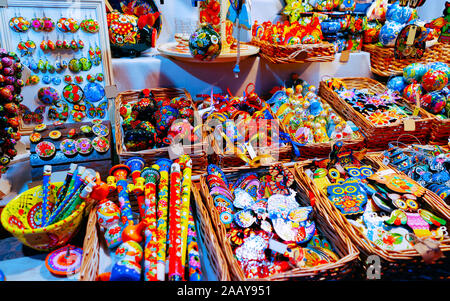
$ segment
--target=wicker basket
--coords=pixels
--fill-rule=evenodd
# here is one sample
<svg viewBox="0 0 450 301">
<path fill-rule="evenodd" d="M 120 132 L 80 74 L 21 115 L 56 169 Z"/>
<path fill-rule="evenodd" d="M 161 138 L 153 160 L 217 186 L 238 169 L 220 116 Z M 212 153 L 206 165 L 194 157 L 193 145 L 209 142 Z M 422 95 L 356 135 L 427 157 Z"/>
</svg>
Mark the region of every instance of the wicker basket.
<svg viewBox="0 0 450 301">
<path fill-rule="evenodd" d="M 313 268 L 294 268 L 291 270 L 273 275 L 259 280 L 273 281 L 292 280 L 338 280 L 355 278 L 360 275 L 358 256 L 358 252 L 349 239 L 323 212 L 321 207 L 314 205 L 314 219 L 322 233 L 330 242 L 341 259 L 334 263 L 321 265 Z M 214 249 L 221 249 L 227 260 L 232 280 L 235 281 L 252 280 L 246 278 L 242 269 L 232 251 L 231 246 L 226 236 L 226 228 L 220 221 L 218 212 L 214 206 L 214 202 L 210 194 L 205 175 L 200 176 L 201 193 L 203 201 L 208 209 L 210 216 L 219 244 L 214 246 Z M 236 180 L 243 173 L 251 172 L 260 173 L 268 171 L 268 167 L 263 167 L 256 169 L 251 169 L 244 167 L 238 168 L 228 168 L 223 170 L 229 180 Z M 309 198 L 296 180 L 294 186 L 290 187 L 298 192 L 296 199 L 303 206 L 307 206 L 311 205 Z"/>
<path fill-rule="evenodd" d="M 436 117 L 432 127 L 430 139 L 430 144 L 444 145 L 448 145 L 449 143 L 450 131 L 450 118 L 444 119 L 440 119 Z"/>
<path fill-rule="evenodd" d="M 373 124 L 365 117 L 344 100 L 338 96 L 338 94 L 328 87 L 325 81 L 321 81 L 319 88 L 320 96 L 326 101 L 347 120 L 352 120 L 366 138 L 366 146 L 369 151 L 381 151 L 387 148 L 388 144 L 395 141 L 407 144 L 416 143 L 418 141 L 422 144 L 427 144 L 435 118 L 423 109 L 419 108 L 418 118 L 414 119 L 415 123 L 415 129 L 411 131 L 406 130 L 404 120 L 399 120 L 395 123 L 383 126 L 377 126 Z M 360 90 L 366 89 L 374 93 L 382 93 L 387 89 L 386 86 L 373 79 L 356 77 L 357 78 L 338 78 L 350 89 L 355 88 Z M 413 110 L 416 106 L 409 104 L 406 100 L 402 100 L 401 104 Z"/>
<path fill-rule="evenodd" d="M 405 67 L 412 63 L 427 63 L 441 61 L 445 63 L 450 63 L 450 44 L 438 43 L 427 48 L 422 58 L 418 59 L 395 59 L 394 54 L 394 47 L 384 47 L 373 44 L 364 44 L 362 50 L 370 53 L 371 70 L 374 73 L 381 76 L 386 76 L 401 75 Z"/>
<path fill-rule="evenodd" d="M 216 140 L 217 138 L 211 133 L 209 133 L 209 141 L 208 145 L 213 149 L 209 157 L 209 162 L 213 162 L 221 168 L 238 167 L 245 165 L 252 167 L 258 167 L 261 165 L 267 165 L 273 162 L 285 162 L 283 163 L 291 162 L 293 158 L 292 145 L 288 142 L 282 143 L 278 146 L 260 147 L 254 150 L 258 153 L 256 158 L 251 158 L 248 153 L 244 155 L 240 155 L 233 149 L 227 151 L 223 148 L 218 145 L 220 145 Z M 265 103 L 270 113 L 273 117 L 273 119 L 279 127 L 281 132 L 283 129 L 275 115 L 271 110 L 269 105 Z M 233 143 L 230 140 L 229 143 Z M 223 141 L 225 146 L 224 138 Z"/>
<path fill-rule="evenodd" d="M 276 64 L 298 63 L 321 62 L 330 62 L 334 60 L 335 56 L 335 47 L 332 43 L 324 42 L 317 44 L 280 45 L 277 45 L 263 41 L 257 38 L 253 37 L 251 43 L 252 44 L 260 48 L 260 55 L 269 62 Z"/>
<path fill-rule="evenodd" d="M 115 100 L 115 144 L 117 154 L 121 163 L 123 163 L 128 159 L 135 156 L 142 157 L 146 162 L 146 164 L 150 166 L 155 163 L 158 158 L 170 158 L 169 147 L 165 147 L 156 149 L 152 149 L 137 151 L 127 151 L 124 146 L 123 141 L 122 117 L 120 115 L 120 107 L 124 102 L 132 103 L 137 101 L 140 92 L 138 89 L 133 91 L 126 91 L 119 93 Z M 207 145 L 202 136 L 202 142 L 189 146 L 184 146 L 184 152 L 190 156 L 192 160 L 192 174 L 195 175 L 201 174 L 206 170 L 207 162 L 207 158 L 205 150 Z M 190 95 L 186 89 L 172 88 L 156 88 L 150 90 L 155 97 L 166 97 L 170 98 L 179 97 L 184 97 L 191 102 L 193 107 L 197 108 Z M 194 116 L 196 120 L 200 120 L 197 110 L 194 111 Z"/>
<path fill-rule="evenodd" d="M 297 160 L 311 159 L 316 158 L 323 158 L 328 157 L 329 154 L 335 141 L 329 141 L 331 142 L 315 143 L 311 143 L 297 147 L 300 154 L 298 158 L 295 156 L 295 152 L 292 152 L 293 157 Z M 357 137 L 355 138 L 349 138 L 341 140 L 343 142 L 343 146 L 342 146 L 344 150 L 360 150 L 365 148 L 365 140 L 363 135 L 359 132 L 356 133 Z M 286 127 L 278 118 L 276 114 L 271 110 L 272 115 L 276 117 L 280 126 L 280 130 L 285 133 L 289 133 Z M 292 134 L 290 136 L 294 143 L 300 143 Z M 337 112 L 335 113 L 342 118 Z"/>
<path fill-rule="evenodd" d="M 311 161 L 300 162 L 295 164 L 296 173 L 303 185 L 314 194 L 316 202 L 322 206 L 330 219 L 337 223 L 340 229 L 351 238 L 352 242 L 356 245 L 360 252 L 360 256 L 367 269 L 373 262 L 371 255 L 375 255 L 380 259 L 382 280 L 398 280 L 429 279 L 429 277 L 437 279 L 445 278 L 450 279 L 450 273 L 448 269 L 441 269 L 441 266 L 448 266 L 450 262 L 449 256 L 450 252 L 450 237 L 446 237 L 440 243 L 440 250 L 444 253 L 445 257 L 441 258 L 434 264 L 426 264 L 422 259 L 421 255 L 414 249 L 399 251 L 392 251 L 383 249 L 372 242 L 358 229 L 350 223 L 347 219 L 331 202 L 323 192 L 319 190 L 312 180 L 306 175 L 305 170 L 312 165 Z M 450 211 L 435 194 L 427 190 L 422 198 L 425 203 L 432 211 L 437 212 L 448 222 L 450 221 Z M 365 157 L 364 162 L 378 168 L 383 167 L 388 168 L 369 155 Z"/>
<path fill-rule="evenodd" d="M 200 195 L 198 190 L 199 182 L 192 181 L 191 190 L 191 204 L 193 204 L 194 216 L 194 220 L 198 221 L 199 226 L 197 235 L 197 239 L 200 245 L 200 239 L 202 239 L 204 244 L 207 248 L 209 254 L 203 254 L 199 247 L 200 257 L 208 256 L 218 280 L 223 281 L 231 280 L 225 258 L 221 250 L 212 248 L 212 246 L 217 245 L 217 239 L 211 229 L 212 228 L 206 207 L 201 201 Z M 94 281 L 98 280 L 100 263 L 100 259 L 101 248 L 107 249 L 103 234 L 99 229 L 97 222 L 97 206 L 93 206 L 90 212 L 86 230 L 86 234 L 83 244 L 83 257 L 80 272 L 80 281 Z M 129 195 L 133 213 L 139 213 L 137 201 L 133 194 Z M 112 193 L 108 198 L 118 204 L 117 193 Z"/>
</svg>

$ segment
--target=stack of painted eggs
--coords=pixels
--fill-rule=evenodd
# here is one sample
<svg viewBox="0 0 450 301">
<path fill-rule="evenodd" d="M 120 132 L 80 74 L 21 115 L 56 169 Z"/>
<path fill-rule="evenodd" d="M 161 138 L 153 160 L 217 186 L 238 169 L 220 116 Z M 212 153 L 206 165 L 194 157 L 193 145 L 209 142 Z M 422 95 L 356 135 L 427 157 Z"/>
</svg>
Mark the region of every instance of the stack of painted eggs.
<svg viewBox="0 0 450 301">
<path fill-rule="evenodd" d="M 385 24 L 381 27 L 379 35 L 379 40 L 383 46 L 390 47 L 394 46 L 397 37 L 400 32 L 406 25 L 412 21 L 416 20 L 418 18 L 416 10 L 411 8 L 407 6 L 404 7 L 400 6 L 398 2 L 394 2 L 396 3 L 389 5 L 386 14 L 386 20 Z"/>
<path fill-rule="evenodd" d="M 420 105 L 429 112 L 437 115 L 443 118 L 447 118 L 450 112 L 450 90 L 448 85 L 450 76 L 450 68 L 447 64 L 440 62 L 434 62 L 427 64 L 415 63 L 411 64 L 404 68 L 403 72 L 403 76 L 398 76 L 389 80 L 387 85 L 389 89 L 400 92 L 405 99 L 415 104 L 418 97 L 420 100 Z"/>
<path fill-rule="evenodd" d="M 183 143 L 187 138 L 190 142 L 195 143 L 199 141 L 199 137 L 195 135 L 193 131 L 194 117 L 194 108 L 191 102 L 183 97 L 165 98 L 167 97 L 154 97 L 148 89 L 144 89 L 140 93 L 137 101 L 133 103 L 123 103 L 120 109 L 120 114 L 123 119 L 122 125 L 124 137 L 124 145 L 128 151 L 136 151 L 166 147 L 172 144 L 173 141 L 180 139 Z"/>
<path fill-rule="evenodd" d="M 14 53 L 8 52 L 4 49 L 0 49 L 0 177 L 6 171 L 6 167 L 9 163 L 11 159 L 15 157 L 17 153 L 15 146 L 16 142 L 20 139 L 20 135 L 18 132 L 20 116 L 19 115 L 19 105 L 22 100 L 21 91 L 24 84 L 23 80 L 21 79 L 23 67 L 18 56 Z"/>
</svg>

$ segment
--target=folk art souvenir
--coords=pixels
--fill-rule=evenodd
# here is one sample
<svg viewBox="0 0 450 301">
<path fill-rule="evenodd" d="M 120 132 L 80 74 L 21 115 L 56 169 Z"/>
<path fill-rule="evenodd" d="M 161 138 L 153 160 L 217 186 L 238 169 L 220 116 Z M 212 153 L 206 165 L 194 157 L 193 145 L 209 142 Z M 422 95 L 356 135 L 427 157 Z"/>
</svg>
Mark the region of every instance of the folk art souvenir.
<svg viewBox="0 0 450 301">
<path fill-rule="evenodd" d="M 392 170 L 384 168 L 375 169 L 363 161 L 363 156 L 353 152 L 338 150 L 336 159 L 331 166 L 326 163 L 335 155 L 331 155 L 330 159 L 315 160 L 306 171 L 317 186 L 327 197 L 332 205 L 336 207 L 347 220 L 364 234 L 368 240 L 382 249 L 397 251 L 413 249 L 413 242 L 411 234 L 421 238 L 427 237 L 440 240 L 443 236 L 446 221 L 432 212 L 419 208 L 425 204 L 421 199 L 424 195 L 425 189 L 405 175 L 397 173 Z M 391 162 L 403 154 L 402 150 L 391 145 L 389 150 L 386 154 Z M 321 169 L 323 177 L 320 183 L 316 182 L 315 174 Z M 405 162 L 408 158 L 404 158 L 400 162 Z"/>
<path fill-rule="evenodd" d="M 335 262 L 339 259 L 328 242 L 321 245 L 321 241 L 326 241 L 311 216 L 312 212 L 312 206 L 303 207 L 298 203 L 294 186 L 294 177 L 288 169 L 280 164 L 275 164 L 270 167 L 268 172 L 250 172 L 242 174 L 234 183 L 229 180 L 227 175 L 216 165 L 210 164 L 207 169 L 206 181 L 216 209 L 220 216 L 220 221 L 226 226 L 232 249 L 247 279 L 264 278 L 291 269 L 290 265 L 284 264 L 288 261 L 302 268 L 314 267 L 323 264 Z M 294 249 L 303 255 L 296 256 L 293 251 L 282 253 L 278 250 L 271 249 L 271 240 L 276 240 L 278 244 L 290 244 L 289 249 Z M 312 258 L 321 258 L 316 261 Z"/>
</svg>

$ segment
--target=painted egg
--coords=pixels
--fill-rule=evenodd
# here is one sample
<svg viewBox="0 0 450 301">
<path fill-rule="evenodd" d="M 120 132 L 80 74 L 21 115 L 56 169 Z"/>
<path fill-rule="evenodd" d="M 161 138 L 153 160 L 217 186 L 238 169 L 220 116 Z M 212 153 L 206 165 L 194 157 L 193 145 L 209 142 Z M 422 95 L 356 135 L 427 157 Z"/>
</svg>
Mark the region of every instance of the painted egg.
<svg viewBox="0 0 450 301">
<path fill-rule="evenodd" d="M 403 91 L 403 97 L 412 103 L 416 103 L 416 96 L 417 94 L 420 98 L 422 96 L 423 92 L 423 90 L 420 84 L 414 83 L 413 83 L 409 85 L 405 87 L 405 88 Z"/>
<path fill-rule="evenodd" d="M 305 35 L 302 39 L 302 44 L 316 44 L 318 42 L 318 38 L 316 36 L 309 34 L 311 35 Z"/>
<path fill-rule="evenodd" d="M 425 90 L 429 92 L 441 90 L 446 86 L 448 82 L 448 78 L 445 72 L 440 70 L 429 70 L 423 75 L 422 80 L 422 86 Z"/>
<path fill-rule="evenodd" d="M 420 82 L 427 69 L 425 65 L 420 63 L 413 63 L 404 68 L 403 73 L 404 80 L 409 84 L 413 83 L 414 82 Z"/>
<path fill-rule="evenodd" d="M 173 121 L 177 119 L 179 113 L 178 110 L 177 110 L 170 106 L 162 106 L 155 114 L 156 126 L 156 130 L 158 134 L 165 134 L 170 127 L 173 122 Z"/>
<path fill-rule="evenodd" d="M 379 41 L 381 42 L 383 46 L 390 47 L 394 46 L 397 37 L 404 25 L 396 22 L 390 21 L 391 22 L 387 22 L 381 27 L 379 35 Z"/>
<path fill-rule="evenodd" d="M 219 34 L 209 25 L 204 25 L 199 28 L 190 36 L 189 43 L 189 48 L 192 56 L 197 59 L 203 61 L 209 61 L 213 60 L 220 54 L 222 46 L 221 38 Z"/>
<path fill-rule="evenodd" d="M 447 100 L 447 98 L 445 94 L 440 92 L 441 91 L 435 91 L 426 94 L 421 97 L 421 106 L 431 113 L 436 114 L 441 113 L 441 111 L 445 108 Z"/>
<path fill-rule="evenodd" d="M 426 65 L 427 70 L 439 70 L 444 72 L 444 74 L 445 72 L 447 76 L 450 80 L 450 68 L 446 63 L 440 62 L 434 62 Z"/>
<path fill-rule="evenodd" d="M 402 93 L 405 88 L 406 88 L 407 84 L 404 79 L 403 76 L 398 76 L 390 79 L 387 83 L 388 90 L 389 89 Z"/>
<path fill-rule="evenodd" d="M 400 6 L 398 2 L 388 6 L 388 8 L 386 14 L 386 20 L 388 21 L 392 21 L 404 24 L 410 21 L 414 18 L 417 18 L 417 12 L 415 12 L 415 14 L 413 9 L 409 7 L 404 7 Z"/>
</svg>

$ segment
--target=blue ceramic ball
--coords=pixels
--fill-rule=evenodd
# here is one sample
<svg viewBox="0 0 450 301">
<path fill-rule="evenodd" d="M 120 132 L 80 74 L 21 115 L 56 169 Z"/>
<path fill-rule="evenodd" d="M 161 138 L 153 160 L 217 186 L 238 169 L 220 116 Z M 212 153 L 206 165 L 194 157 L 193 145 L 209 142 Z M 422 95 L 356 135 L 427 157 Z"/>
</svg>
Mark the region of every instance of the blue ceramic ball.
<svg viewBox="0 0 450 301">
<path fill-rule="evenodd" d="M 141 270 L 137 264 L 133 262 L 124 260 L 120 260 L 115 264 L 114 265 L 111 272 L 110 281 L 139 281 L 140 279 Z"/>
<path fill-rule="evenodd" d="M 209 61 L 213 60 L 221 54 L 222 44 L 220 35 L 215 31 L 211 25 L 207 24 L 208 25 L 203 25 L 199 28 L 190 36 L 189 43 L 189 48 L 192 56 L 197 59 L 203 61 Z"/>
<path fill-rule="evenodd" d="M 409 84 L 415 82 L 420 82 L 422 78 L 423 75 L 427 72 L 427 68 L 424 64 L 418 63 L 413 63 L 404 68 L 403 73 L 403 77 L 405 81 Z"/>
<path fill-rule="evenodd" d="M 403 29 L 404 25 L 397 22 L 392 21 L 388 21 L 390 22 L 387 22 L 381 27 L 379 35 L 379 40 L 383 46 L 390 47 L 394 46 L 396 41 L 397 37 L 402 29 Z"/>
<path fill-rule="evenodd" d="M 405 88 L 407 85 L 407 84 L 404 79 L 403 76 L 398 76 L 390 79 L 387 83 L 388 90 L 389 89 L 402 93 Z"/>
<path fill-rule="evenodd" d="M 407 6 L 405 7 L 401 7 L 397 1 L 396 3 L 389 5 L 389 6 L 386 12 L 386 20 L 388 21 L 392 21 L 404 24 L 408 22 L 413 15 L 414 11 L 413 9 Z"/>
</svg>

